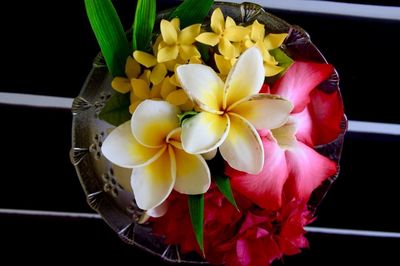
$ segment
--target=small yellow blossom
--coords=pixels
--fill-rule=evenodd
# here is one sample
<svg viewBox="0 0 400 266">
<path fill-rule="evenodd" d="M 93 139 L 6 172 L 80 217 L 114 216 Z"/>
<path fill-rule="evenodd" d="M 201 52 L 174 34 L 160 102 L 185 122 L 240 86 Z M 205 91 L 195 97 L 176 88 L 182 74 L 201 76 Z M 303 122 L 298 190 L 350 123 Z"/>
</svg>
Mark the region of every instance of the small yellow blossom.
<svg viewBox="0 0 400 266">
<path fill-rule="evenodd" d="M 189 60 L 192 56 L 200 57 L 200 54 L 196 47 L 193 43 L 195 42 L 195 38 L 199 35 L 200 31 L 201 24 L 195 24 L 187 27 L 182 30 L 180 30 L 178 18 L 175 18 L 170 22 L 166 20 L 161 20 L 160 27 L 162 39 L 158 47 L 157 57 L 157 61 L 160 63 L 178 59 L 178 55 L 182 60 Z"/>
<path fill-rule="evenodd" d="M 125 68 L 125 73 L 127 77 L 128 78 L 122 77 L 115 77 L 112 82 L 111 85 L 113 89 L 121 93 L 127 93 L 132 90 L 131 83 L 130 85 L 130 80 L 138 77 L 141 71 L 141 68 L 139 64 L 133 58 L 129 56 L 126 61 Z"/>
<path fill-rule="evenodd" d="M 241 26 L 237 26 L 234 20 L 228 16 L 225 21 L 220 7 L 214 10 L 214 11 L 211 17 L 211 28 L 213 32 L 208 32 L 202 33 L 195 39 L 199 42 L 212 46 L 218 45 L 218 49 L 221 54 L 225 57 L 229 59 L 233 58 L 238 56 L 240 51 L 237 51 L 232 43 L 233 42 L 241 42 L 249 33 L 248 29 Z"/>
</svg>

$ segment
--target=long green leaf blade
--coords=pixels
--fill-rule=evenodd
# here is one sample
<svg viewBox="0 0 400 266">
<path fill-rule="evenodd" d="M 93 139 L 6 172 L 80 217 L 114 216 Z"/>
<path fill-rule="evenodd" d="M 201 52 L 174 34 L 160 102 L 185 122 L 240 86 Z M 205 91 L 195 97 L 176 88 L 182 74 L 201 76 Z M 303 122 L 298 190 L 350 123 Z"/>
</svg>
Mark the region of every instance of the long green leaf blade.
<svg viewBox="0 0 400 266">
<path fill-rule="evenodd" d="M 118 92 L 114 92 L 116 93 L 108 100 L 106 104 L 101 111 L 99 115 L 99 118 L 115 126 L 118 126 L 127 121 L 131 118 L 131 114 L 129 112 L 129 107 L 130 103 L 129 94 L 122 94 Z"/>
<path fill-rule="evenodd" d="M 220 191 L 233 206 L 238 210 L 239 210 L 233 195 L 230 182 L 229 177 L 222 175 L 216 175 L 215 178 L 214 178 L 218 188 Z"/>
<path fill-rule="evenodd" d="M 146 51 L 150 44 L 151 39 L 154 26 L 156 18 L 156 0 L 138 0 L 135 16 L 133 28 L 133 38 L 132 42 L 133 50 L 137 50 Z"/>
<path fill-rule="evenodd" d="M 204 211 L 204 194 L 200 194 L 198 195 L 189 195 L 188 199 L 189 209 L 191 220 L 192 225 L 194 230 L 197 242 L 200 248 L 204 255 L 203 235 Z"/>
<path fill-rule="evenodd" d="M 186 0 L 181 4 L 174 10 L 170 16 L 170 19 L 177 17 L 181 20 L 180 21 L 181 29 L 190 25 L 198 23 L 202 23 L 204 19 L 208 14 L 215 0 Z"/>
<path fill-rule="evenodd" d="M 113 76 L 124 76 L 124 69 L 126 60 L 129 54 L 129 48 L 128 43 L 122 24 L 112 3 L 110 0 L 85 0 L 86 11 L 92 28 L 99 44 L 109 70 Z"/>
</svg>

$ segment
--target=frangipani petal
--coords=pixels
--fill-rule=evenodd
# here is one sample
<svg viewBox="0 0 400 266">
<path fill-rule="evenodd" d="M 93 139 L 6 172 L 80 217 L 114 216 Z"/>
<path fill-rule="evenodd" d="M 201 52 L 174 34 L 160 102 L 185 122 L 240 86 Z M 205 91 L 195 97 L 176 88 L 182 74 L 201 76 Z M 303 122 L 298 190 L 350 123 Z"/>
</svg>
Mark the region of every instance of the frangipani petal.
<svg viewBox="0 0 400 266">
<path fill-rule="evenodd" d="M 163 19 L 160 24 L 161 35 L 162 35 L 164 42 L 168 45 L 172 45 L 176 44 L 178 40 L 178 36 L 177 31 L 173 24 L 172 23 L 168 21 Z"/>
<path fill-rule="evenodd" d="M 257 94 L 260 90 L 264 81 L 264 73 L 263 62 L 261 54 L 258 49 L 254 47 L 247 50 L 241 55 L 236 63 L 231 70 L 228 76 L 225 84 L 224 107 L 228 107 L 242 99 L 252 95 Z"/>
<path fill-rule="evenodd" d="M 296 147 L 286 151 L 286 157 L 290 174 L 290 176 L 285 185 L 285 190 L 289 192 L 288 199 L 292 198 L 308 200 L 313 190 L 317 188 L 323 181 L 336 174 L 337 170 L 337 164 L 317 152 L 312 148 L 300 142 L 297 142 Z"/>
<path fill-rule="evenodd" d="M 222 116 L 206 112 L 201 112 L 193 117 L 185 120 L 182 126 L 182 144 L 185 151 L 192 154 L 201 154 L 213 150 L 219 146 L 225 139 L 229 131 L 230 123 L 228 115 Z"/>
<path fill-rule="evenodd" d="M 218 149 L 213 149 L 215 150 L 212 150 L 208 152 L 201 154 L 205 160 L 212 160 L 216 155 L 218 151 Z"/>
<path fill-rule="evenodd" d="M 211 178 L 210 171 L 207 164 L 201 155 L 197 155 L 189 154 L 182 150 L 174 148 L 174 152 L 176 161 L 176 180 L 174 188 L 178 192 L 191 195 L 202 194 L 206 192 L 210 186 Z"/>
<path fill-rule="evenodd" d="M 220 8 L 218 8 L 214 10 L 211 17 L 211 28 L 216 34 L 220 34 L 223 32 L 224 26 L 224 17 Z"/>
<path fill-rule="evenodd" d="M 200 34 L 200 30 L 201 24 L 194 24 L 185 28 L 179 33 L 178 40 L 181 45 L 190 45 L 194 43 L 195 42 L 195 38 Z"/>
<path fill-rule="evenodd" d="M 147 68 L 149 68 L 155 66 L 157 63 L 157 59 L 154 55 L 141 51 L 137 50 L 135 51 L 134 51 L 133 55 L 136 61 Z"/>
<path fill-rule="evenodd" d="M 222 81 L 216 74 L 213 69 L 208 66 L 203 65 L 199 64 L 191 64 L 187 65 L 182 65 L 177 68 L 176 73 L 181 85 L 188 95 L 204 110 L 214 112 L 218 112 L 222 109 L 223 87 L 224 85 Z"/>
<path fill-rule="evenodd" d="M 179 122 L 178 115 L 180 112 L 178 108 L 165 101 L 145 100 L 138 106 L 132 116 L 132 131 L 136 139 L 145 146 L 152 147 L 159 147 L 165 144 L 166 137 L 171 131 L 179 126 Z"/>
<path fill-rule="evenodd" d="M 294 107 L 293 113 L 301 112 L 310 101 L 310 92 L 318 85 L 329 77 L 333 70 L 333 65 L 308 62 L 303 62 L 296 61 L 292 65 L 279 80 L 275 81 L 270 93 L 277 94 L 293 103 Z"/>
<path fill-rule="evenodd" d="M 139 167 L 150 163 L 158 158 L 162 153 L 165 149 L 165 147 L 157 148 L 151 148 L 145 147 L 138 142 L 133 135 L 131 129 L 131 121 L 128 121 L 116 128 L 108 135 L 103 144 L 101 148 L 103 154 L 108 160 L 117 165 L 121 167 L 130 168 Z"/>
<path fill-rule="evenodd" d="M 146 211 L 146 214 L 151 217 L 156 218 L 158 218 L 164 216 L 168 210 L 169 204 L 169 202 L 167 201 L 165 201 L 158 206 L 152 209 Z"/>
<path fill-rule="evenodd" d="M 240 116 L 233 114 L 229 114 L 230 122 L 230 127 L 228 135 L 225 140 L 219 148 L 221 155 L 230 166 L 235 169 L 241 171 L 252 174 L 257 174 L 262 170 L 264 162 L 264 153 L 262 143 L 259 135 L 252 125 Z"/>
<path fill-rule="evenodd" d="M 168 151 L 165 151 L 156 161 L 146 166 L 135 169 L 132 174 L 131 183 L 135 198 L 138 207 L 144 210 L 149 210 L 158 206 L 164 202 L 170 194 L 173 188 L 175 181 L 175 161 Z"/>
<path fill-rule="evenodd" d="M 247 120 L 257 129 L 270 129 L 277 128 L 281 126 L 286 122 L 293 107 L 290 102 L 280 97 L 275 95 L 265 94 L 257 94 L 252 96 L 248 97 L 237 103 L 232 106 L 233 108 L 229 108 L 228 111 L 238 114 Z"/>
<path fill-rule="evenodd" d="M 198 42 L 212 46 L 214 46 L 219 43 L 220 39 L 219 35 L 216 34 L 211 32 L 205 32 L 196 37 L 196 41 L 198 41 Z"/>
<path fill-rule="evenodd" d="M 127 168 L 121 167 L 117 165 L 113 164 L 112 168 L 113 170 L 113 175 L 118 184 L 122 186 L 123 189 L 129 192 L 132 192 L 131 183 L 131 177 L 133 169 L 131 168 Z"/>
<path fill-rule="evenodd" d="M 296 147 L 297 140 L 296 137 L 297 123 L 302 123 L 292 116 L 291 116 L 286 123 L 282 126 L 278 128 L 272 129 L 271 132 L 273 137 L 282 150 L 288 150 Z"/>
<path fill-rule="evenodd" d="M 288 171 L 285 157 L 285 153 L 274 140 L 267 136 L 262 138 L 262 141 L 264 149 L 264 167 L 260 173 L 256 175 L 246 173 L 235 170 L 230 167 L 226 167 L 225 174 L 229 176 L 231 181 L 231 185 L 234 190 L 239 192 L 261 207 L 271 210 L 277 210 L 281 205 L 283 187 L 288 177 Z"/>
<path fill-rule="evenodd" d="M 162 48 L 159 49 L 157 56 L 157 60 L 160 64 L 161 63 L 177 59 L 179 51 L 179 47 L 175 45 L 171 46 L 166 46 Z"/>
</svg>

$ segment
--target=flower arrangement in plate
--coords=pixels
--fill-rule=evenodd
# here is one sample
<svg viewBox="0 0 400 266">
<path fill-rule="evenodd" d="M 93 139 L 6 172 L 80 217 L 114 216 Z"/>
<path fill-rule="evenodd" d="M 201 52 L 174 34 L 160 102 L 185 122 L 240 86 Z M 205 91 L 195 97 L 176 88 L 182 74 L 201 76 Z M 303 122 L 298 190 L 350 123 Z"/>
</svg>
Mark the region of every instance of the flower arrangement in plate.
<svg viewBox="0 0 400 266">
<path fill-rule="evenodd" d="M 111 1 L 85 0 L 88 17 L 102 51 L 80 95 L 74 100 L 73 145 L 71 156 L 90 204 L 126 242 L 135 244 L 170 261 L 221 264 L 240 266 L 267 265 L 284 256 L 298 253 L 308 246 L 304 227 L 315 219 L 316 207 L 338 174 L 340 153 L 347 124 L 338 84 L 338 76 L 332 65 L 328 64 L 303 30 L 267 13 L 259 6 L 247 3 L 241 5 L 210 1 L 186 0 L 176 8 L 156 13 L 156 0 L 138 0 L 133 28 L 126 34 Z"/>
</svg>

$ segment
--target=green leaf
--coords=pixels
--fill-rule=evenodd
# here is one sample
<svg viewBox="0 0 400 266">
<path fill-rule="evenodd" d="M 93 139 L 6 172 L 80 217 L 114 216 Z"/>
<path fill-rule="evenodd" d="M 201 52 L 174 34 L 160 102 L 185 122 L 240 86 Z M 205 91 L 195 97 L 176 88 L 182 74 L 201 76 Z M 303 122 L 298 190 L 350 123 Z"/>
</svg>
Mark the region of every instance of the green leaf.
<svg viewBox="0 0 400 266">
<path fill-rule="evenodd" d="M 133 50 L 137 50 L 146 51 L 149 46 L 150 48 L 150 43 L 155 22 L 156 18 L 156 0 L 138 0 L 133 27 L 133 37 L 132 42 Z"/>
<path fill-rule="evenodd" d="M 181 29 L 190 25 L 203 22 L 205 17 L 207 16 L 215 0 L 186 0 L 178 6 L 172 13 L 169 18 L 170 19 L 177 17 L 180 19 L 180 23 Z"/>
<path fill-rule="evenodd" d="M 122 24 L 112 3 L 110 0 L 85 0 L 85 4 L 87 15 L 106 62 L 109 70 L 113 76 L 123 76 L 125 75 L 124 71 L 126 60 L 129 54 L 129 45 Z"/>
<path fill-rule="evenodd" d="M 204 256 L 203 236 L 203 232 L 204 228 L 203 229 L 204 217 L 204 194 L 200 194 L 198 195 L 189 195 L 188 198 L 189 211 L 190 213 L 191 221 L 195 234 L 197 242 Z"/>
<path fill-rule="evenodd" d="M 185 120 L 194 116 L 198 114 L 198 112 L 194 111 L 187 111 L 182 114 L 179 114 L 178 116 L 180 123 L 181 126 L 184 121 Z"/>
<path fill-rule="evenodd" d="M 197 46 L 199 51 L 201 55 L 201 57 L 204 62 L 208 62 L 209 60 L 209 46 L 206 45 L 201 43 L 198 43 Z"/>
<path fill-rule="evenodd" d="M 123 94 L 116 92 L 107 102 L 99 114 L 99 118 L 115 126 L 118 126 L 127 121 L 131 118 L 131 113 L 130 115 L 129 110 L 130 102 L 129 93 Z"/>
<path fill-rule="evenodd" d="M 283 50 L 279 48 L 276 48 L 269 51 L 269 53 L 279 62 L 278 66 L 285 68 L 283 69 L 285 70 L 289 68 L 292 65 L 293 61 Z M 280 72 L 283 73 L 284 73 L 284 71 Z"/>
<path fill-rule="evenodd" d="M 232 191 L 230 182 L 229 177 L 222 175 L 216 175 L 214 179 L 220 191 L 235 208 L 239 211 L 239 209 L 234 198 Z"/>
</svg>

